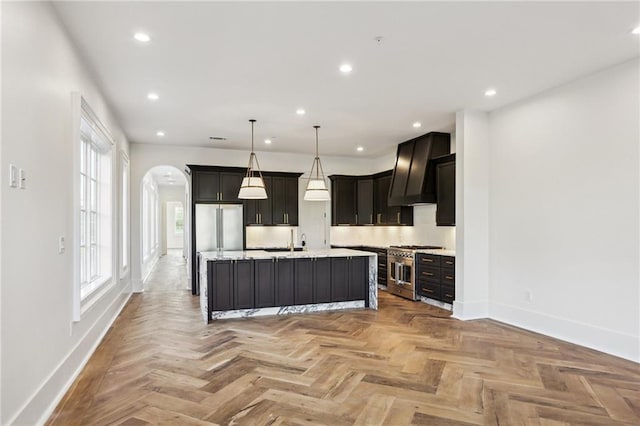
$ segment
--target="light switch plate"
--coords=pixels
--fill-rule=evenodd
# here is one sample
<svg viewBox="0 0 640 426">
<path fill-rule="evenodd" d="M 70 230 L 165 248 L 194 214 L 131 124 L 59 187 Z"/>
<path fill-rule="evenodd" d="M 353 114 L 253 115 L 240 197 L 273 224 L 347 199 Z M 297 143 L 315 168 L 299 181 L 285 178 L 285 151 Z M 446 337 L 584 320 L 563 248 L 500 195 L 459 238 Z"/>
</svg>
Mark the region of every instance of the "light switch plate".
<svg viewBox="0 0 640 426">
<path fill-rule="evenodd" d="M 26 189 L 26 173 L 24 169 L 19 169 L 19 185 L 20 189 Z"/>
<path fill-rule="evenodd" d="M 9 186 L 13 188 L 17 188 L 18 172 L 18 171 L 17 167 L 13 164 L 9 164 Z"/>
</svg>

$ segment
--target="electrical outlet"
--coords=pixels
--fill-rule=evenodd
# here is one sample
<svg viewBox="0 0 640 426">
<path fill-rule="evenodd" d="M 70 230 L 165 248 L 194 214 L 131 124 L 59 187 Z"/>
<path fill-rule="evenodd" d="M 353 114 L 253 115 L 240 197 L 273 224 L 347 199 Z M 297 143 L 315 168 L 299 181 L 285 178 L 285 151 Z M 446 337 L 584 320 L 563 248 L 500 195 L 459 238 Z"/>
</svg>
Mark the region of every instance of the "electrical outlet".
<svg viewBox="0 0 640 426">
<path fill-rule="evenodd" d="M 525 300 L 528 302 L 532 302 L 533 298 L 532 290 L 529 289 L 525 291 Z"/>
</svg>

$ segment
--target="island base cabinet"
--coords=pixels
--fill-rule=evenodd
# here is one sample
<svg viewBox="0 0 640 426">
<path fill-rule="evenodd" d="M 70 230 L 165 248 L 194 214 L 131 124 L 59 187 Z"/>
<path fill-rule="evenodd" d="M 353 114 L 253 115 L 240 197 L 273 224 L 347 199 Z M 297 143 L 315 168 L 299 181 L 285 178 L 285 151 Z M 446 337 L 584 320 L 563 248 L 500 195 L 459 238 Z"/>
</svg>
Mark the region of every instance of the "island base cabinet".
<svg viewBox="0 0 640 426">
<path fill-rule="evenodd" d="M 287 306 L 294 305 L 295 300 L 294 297 L 294 261 L 291 259 L 276 259 L 275 275 L 276 279 L 276 306 Z"/>
<path fill-rule="evenodd" d="M 234 309 L 251 309 L 255 307 L 254 294 L 254 262 L 251 260 L 236 260 L 234 267 Z"/>
<path fill-rule="evenodd" d="M 258 308 L 271 307 L 276 306 L 275 289 L 275 263 L 274 259 L 261 259 L 255 261 L 254 267 L 255 271 L 254 287 L 255 291 L 255 306 Z"/>
<path fill-rule="evenodd" d="M 328 303 L 332 301 L 331 288 L 331 258 L 315 258 L 313 264 L 314 262 L 314 303 Z"/>
<path fill-rule="evenodd" d="M 331 294 L 334 302 L 338 302 L 347 301 L 349 297 L 349 286 L 348 288 L 349 277 L 348 258 L 331 258 Z"/>
<path fill-rule="evenodd" d="M 208 262 L 208 282 L 209 306 L 212 311 L 223 311 L 233 309 L 233 262 L 230 260 L 222 261 Z"/>
<path fill-rule="evenodd" d="M 295 262 L 295 287 L 294 296 L 295 304 L 297 305 L 314 303 L 313 284 L 313 259 L 310 258 L 306 259 L 297 259 Z"/>
<path fill-rule="evenodd" d="M 349 279 L 348 283 L 349 291 L 348 300 L 366 300 L 366 305 L 368 308 L 368 298 L 366 297 L 366 292 L 368 288 L 368 258 L 362 257 L 353 257 L 349 259 Z"/>
</svg>

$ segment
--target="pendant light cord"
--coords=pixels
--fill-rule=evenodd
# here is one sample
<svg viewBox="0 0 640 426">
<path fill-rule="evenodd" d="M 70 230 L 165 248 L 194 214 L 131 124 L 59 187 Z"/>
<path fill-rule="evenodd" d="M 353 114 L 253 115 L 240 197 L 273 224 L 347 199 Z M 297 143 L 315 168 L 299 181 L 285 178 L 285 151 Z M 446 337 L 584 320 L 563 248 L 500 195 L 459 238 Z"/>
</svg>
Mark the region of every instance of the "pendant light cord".
<svg viewBox="0 0 640 426">
<path fill-rule="evenodd" d="M 321 127 L 317 125 L 315 127 L 314 125 L 316 136 L 316 153 L 315 160 L 318 164 L 319 163 L 319 159 L 318 140 L 318 129 Z M 316 165 L 316 179 L 319 179 L 319 165 L 320 164 Z"/>
</svg>

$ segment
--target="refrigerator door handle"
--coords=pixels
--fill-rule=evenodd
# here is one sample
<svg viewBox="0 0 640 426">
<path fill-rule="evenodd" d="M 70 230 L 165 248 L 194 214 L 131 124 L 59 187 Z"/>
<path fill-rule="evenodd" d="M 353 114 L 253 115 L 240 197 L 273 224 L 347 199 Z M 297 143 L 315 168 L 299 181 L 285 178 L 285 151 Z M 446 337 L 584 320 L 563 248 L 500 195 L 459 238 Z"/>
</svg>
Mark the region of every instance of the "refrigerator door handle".
<svg viewBox="0 0 640 426">
<path fill-rule="evenodd" d="M 220 206 L 218 215 L 219 219 L 219 229 L 218 227 L 219 233 L 218 231 L 219 244 L 218 242 L 219 250 L 222 251 L 223 250 L 224 234 L 224 227 L 223 214 L 223 210 Z"/>
</svg>

